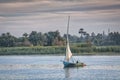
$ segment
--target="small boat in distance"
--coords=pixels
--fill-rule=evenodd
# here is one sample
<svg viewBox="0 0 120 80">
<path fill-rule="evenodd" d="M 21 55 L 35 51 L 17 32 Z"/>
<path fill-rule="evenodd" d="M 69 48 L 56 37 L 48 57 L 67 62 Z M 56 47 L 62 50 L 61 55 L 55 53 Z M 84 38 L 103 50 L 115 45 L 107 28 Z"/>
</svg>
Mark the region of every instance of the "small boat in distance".
<svg viewBox="0 0 120 80">
<path fill-rule="evenodd" d="M 82 67 L 87 65 L 83 63 L 78 61 L 73 60 L 72 53 L 70 49 L 69 42 L 68 33 L 69 35 L 69 26 L 70 16 L 68 16 L 68 20 L 67 29 L 67 34 L 66 47 L 66 53 L 64 61 L 63 60 L 64 67 Z"/>
</svg>

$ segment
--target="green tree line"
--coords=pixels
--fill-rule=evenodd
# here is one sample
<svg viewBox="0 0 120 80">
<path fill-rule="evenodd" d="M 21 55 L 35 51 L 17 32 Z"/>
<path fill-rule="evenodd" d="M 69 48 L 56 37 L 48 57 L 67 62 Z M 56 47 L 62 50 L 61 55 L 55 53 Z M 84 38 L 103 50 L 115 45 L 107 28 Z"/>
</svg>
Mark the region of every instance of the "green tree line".
<svg viewBox="0 0 120 80">
<path fill-rule="evenodd" d="M 9 32 L 1 34 L 0 37 L 0 47 L 11 47 L 18 46 L 16 47 L 21 46 L 62 46 L 66 44 L 66 34 L 65 34 L 62 36 L 61 36 L 59 31 L 58 30 L 56 31 L 52 31 L 45 33 L 34 31 L 33 30 L 30 34 L 26 33 L 23 34 L 22 37 L 16 37 L 10 34 Z M 94 45 L 98 46 L 115 45 L 120 45 L 120 33 L 118 32 L 111 32 L 107 35 L 98 33 L 99 34 L 95 34 L 94 32 L 90 34 L 89 34 L 86 32 L 84 32 L 84 29 L 80 29 L 79 34 L 80 32 L 80 37 L 74 35 L 70 35 L 69 33 L 69 39 L 71 43 L 87 43 L 87 46 L 91 46 Z"/>
<path fill-rule="evenodd" d="M 39 46 L 37 45 L 42 46 L 51 46 L 60 45 L 64 45 L 65 43 L 65 39 L 62 37 L 61 36 L 59 31 L 51 31 L 47 33 L 44 33 L 44 34 L 40 32 L 32 31 L 30 34 L 24 33 L 22 37 L 18 37 L 18 38 L 12 35 L 8 32 L 7 33 L 3 33 L 0 37 L 0 46 L 3 47 L 7 47 L 22 46 Z"/>
</svg>

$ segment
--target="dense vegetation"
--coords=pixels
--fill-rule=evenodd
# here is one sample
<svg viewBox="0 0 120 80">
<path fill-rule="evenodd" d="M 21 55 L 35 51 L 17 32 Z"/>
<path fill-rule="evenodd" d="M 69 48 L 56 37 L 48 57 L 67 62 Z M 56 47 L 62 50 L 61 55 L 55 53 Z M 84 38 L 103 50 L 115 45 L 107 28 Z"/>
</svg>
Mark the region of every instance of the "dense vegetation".
<svg viewBox="0 0 120 80">
<path fill-rule="evenodd" d="M 0 37 L 0 55 L 8 55 L 15 54 L 19 55 L 32 54 L 65 54 L 66 34 L 62 35 L 64 36 L 61 36 L 59 31 L 51 31 L 47 33 L 43 33 L 34 31 L 33 30 L 30 34 L 24 33 L 22 37 L 16 37 L 10 34 L 9 32 L 1 34 Z M 91 35 L 84 31 L 85 30 L 81 28 L 79 31 L 80 37 L 73 35 L 69 35 L 69 37 L 71 49 L 73 53 L 82 54 L 98 54 L 102 53 L 106 54 L 119 54 L 120 52 L 120 33 L 118 32 L 111 32 L 107 35 L 104 34 L 104 31 L 101 35 L 100 33 L 96 34 L 93 32 Z"/>
<path fill-rule="evenodd" d="M 41 46 L 38 46 L 34 47 L 8 47 L 0 48 L 0 55 L 37 55 L 41 54 L 42 56 L 42 54 L 47 55 L 45 54 L 49 55 L 50 54 L 55 55 L 53 54 L 58 55 L 65 55 L 65 46 L 44 46 L 46 47 Z M 71 45 L 71 50 L 74 54 L 72 55 L 101 55 L 103 54 L 106 55 L 104 54 L 109 55 L 120 55 L 120 47 L 118 46 L 108 46 L 94 47 L 96 46 L 90 47 L 82 47 L 73 45 L 72 47 Z"/>
<path fill-rule="evenodd" d="M 0 47 L 13 47 L 17 46 L 15 47 L 22 46 L 61 46 L 65 45 L 66 41 L 66 34 L 65 34 L 62 36 L 61 36 L 59 31 L 51 31 L 47 33 L 44 33 L 44 34 L 40 32 L 33 31 L 29 34 L 25 33 L 24 32 L 23 37 L 18 37 L 18 38 L 12 35 L 8 32 L 9 33 L 4 33 L 1 35 L 0 36 Z M 110 45 L 108 46 L 113 45 L 120 45 L 120 33 L 118 32 L 111 32 L 107 35 L 103 34 L 105 33 L 101 34 L 99 32 L 96 36 L 94 32 L 92 33 L 91 34 L 91 35 L 87 33 L 82 29 L 81 28 L 79 32 L 81 35 L 80 37 L 73 35 L 74 36 L 70 35 L 69 34 L 69 39 L 71 43 L 77 43 L 81 42 L 82 43 L 86 43 L 90 45 L 103 46 Z"/>
<path fill-rule="evenodd" d="M 61 38 L 59 31 L 57 31 L 51 32 L 53 31 L 46 33 L 44 33 L 44 34 L 40 32 L 32 31 L 29 35 L 26 33 L 23 34 L 23 37 L 18 37 L 18 38 L 12 35 L 8 32 L 9 33 L 3 33 L 0 37 L 0 47 L 13 47 L 18 46 L 16 47 L 21 46 L 51 46 L 60 45 L 64 45 L 65 44 L 65 40 L 62 36 Z"/>
</svg>

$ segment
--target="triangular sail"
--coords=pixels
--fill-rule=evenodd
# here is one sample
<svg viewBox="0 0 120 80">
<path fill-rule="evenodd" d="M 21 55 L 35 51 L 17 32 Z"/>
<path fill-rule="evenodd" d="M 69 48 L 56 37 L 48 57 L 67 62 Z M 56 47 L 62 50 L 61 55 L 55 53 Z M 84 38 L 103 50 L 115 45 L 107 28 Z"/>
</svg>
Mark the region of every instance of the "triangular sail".
<svg viewBox="0 0 120 80">
<path fill-rule="evenodd" d="M 69 45 L 69 40 L 68 36 L 69 30 L 69 24 L 70 16 L 68 16 L 68 20 L 67 31 L 67 40 L 66 51 L 66 55 L 65 60 L 69 62 L 70 58 L 71 60 L 72 55 Z"/>
<path fill-rule="evenodd" d="M 71 59 L 72 55 L 69 45 L 70 44 L 67 44 L 66 53 L 66 61 L 69 61 Z"/>
</svg>

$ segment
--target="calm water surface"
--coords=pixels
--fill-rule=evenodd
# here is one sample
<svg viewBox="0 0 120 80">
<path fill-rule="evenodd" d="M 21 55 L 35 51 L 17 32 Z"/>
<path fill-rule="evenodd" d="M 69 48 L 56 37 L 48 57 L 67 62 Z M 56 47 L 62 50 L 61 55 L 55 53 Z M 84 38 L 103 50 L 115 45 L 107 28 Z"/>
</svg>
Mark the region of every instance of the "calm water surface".
<svg viewBox="0 0 120 80">
<path fill-rule="evenodd" d="M 80 56 L 76 57 L 75 55 L 75 59 L 82 61 L 88 65 L 86 67 L 78 68 L 63 68 L 63 65 L 61 61 L 62 60 L 64 59 L 64 56 L 42 56 L 38 55 L 40 56 L 0 56 L 0 80 L 120 80 L 120 56 Z"/>
</svg>

